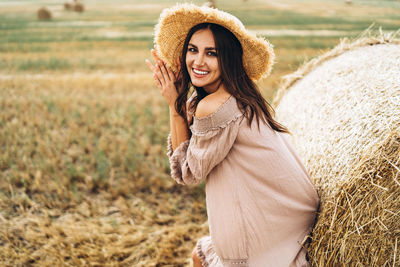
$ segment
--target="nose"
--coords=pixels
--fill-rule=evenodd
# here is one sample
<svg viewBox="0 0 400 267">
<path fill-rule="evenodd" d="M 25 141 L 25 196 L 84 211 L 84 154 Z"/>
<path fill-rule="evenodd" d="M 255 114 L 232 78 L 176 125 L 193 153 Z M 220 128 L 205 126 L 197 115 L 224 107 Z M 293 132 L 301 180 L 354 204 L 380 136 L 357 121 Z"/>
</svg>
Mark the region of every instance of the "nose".
<svg viewBox="0 0 400 267">
<path fill-rule="evenodd" d="M 197 53 L 194 63 L 195 66 L 199 66 L 199 67 L 204 65 L 205 59 L 205 54 L 201 52 L 199 53 Z"/>
</svg>

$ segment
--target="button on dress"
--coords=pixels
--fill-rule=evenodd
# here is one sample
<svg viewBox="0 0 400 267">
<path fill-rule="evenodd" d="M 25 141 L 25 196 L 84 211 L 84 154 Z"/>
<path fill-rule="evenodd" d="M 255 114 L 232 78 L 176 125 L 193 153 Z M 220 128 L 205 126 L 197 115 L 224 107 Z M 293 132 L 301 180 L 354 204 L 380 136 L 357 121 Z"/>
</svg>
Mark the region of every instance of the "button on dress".
<svg viewBox="0 0 400 267">
<path fill-rule="evenodd" d="M 223 266 L 248 267 L 270 267 L 307 266 L 305 243 L 314 223 L 319 202 L 319 198 L 307 172 L 289 140 L 288 134 L 278 132 L 260 120 L 258 129 L 255 117 L 249 127 L 248 120 L 238 108 L 236 98 L 232 95 L 215 112 L 206 117 L 196 118 L 192 113 L 193 123 L 189 128 L 192 134 L 189 140 L 182 143 L 173 151 L 169 135 L 168 139 L 168 152 L 171 168 L 171 175 L 179 184 L 192 185 L 205 181 L 207 211 L 210 235 L 200 238 L 196 245 L 196 251 L 204 266 L 217 267 Z"/>
</svg>

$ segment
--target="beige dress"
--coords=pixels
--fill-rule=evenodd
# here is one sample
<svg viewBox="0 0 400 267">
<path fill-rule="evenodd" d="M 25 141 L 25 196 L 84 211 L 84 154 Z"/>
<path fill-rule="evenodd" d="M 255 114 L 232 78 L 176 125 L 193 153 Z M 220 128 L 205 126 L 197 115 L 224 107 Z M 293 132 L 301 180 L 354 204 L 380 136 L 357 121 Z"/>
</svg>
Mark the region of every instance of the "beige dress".
<svg viewBox="0 0 400 267">
<path fill-rule="evenodd" d="M 168 154 L 171 166 L 171 175 L 179 184 L 196 184 L 206 181 L 206 201 L 210 235 L 199 239 L 196 245 L 197 254 L 201 259 L 204 266 L 267 267 L 308 266 L 306 259 L 306 251 L 303 246 L 314 222 L 319 201 L 317 193 L 302 163 L 285 134 L 277 132 L 260 121 L 260 132 L 254 119 L 250 128 L 247 120 L 239 109 L 235 98 L 231 96 L 217 111 L 206 117 L 200 118 L 193 117 L 193 123 L 190 127 L 192 134 L 190 139 L 182 143 L 173 152 L 169 135 L 168 140 Z"/>
</svg>

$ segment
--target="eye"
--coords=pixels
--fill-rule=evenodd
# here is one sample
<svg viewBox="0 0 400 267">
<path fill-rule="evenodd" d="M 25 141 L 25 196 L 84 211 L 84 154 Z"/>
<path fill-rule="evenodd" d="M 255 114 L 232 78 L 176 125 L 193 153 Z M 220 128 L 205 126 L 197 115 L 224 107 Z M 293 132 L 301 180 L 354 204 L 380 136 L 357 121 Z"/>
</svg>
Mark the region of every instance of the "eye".
<svg viewBox="0 0 400 267">
<path fill-rule="evenodd" d="M 209 56 L 217 57 L 218 56 L 216 52 L 214 51 L 210 51 L 206 54 Z"/>
<path fill-rule="evenodd" d="M 196 52 L 197 51 L 196 48 L 190 47 L 189 49 L 188 47 L 188 52 Z"/>
</svg>

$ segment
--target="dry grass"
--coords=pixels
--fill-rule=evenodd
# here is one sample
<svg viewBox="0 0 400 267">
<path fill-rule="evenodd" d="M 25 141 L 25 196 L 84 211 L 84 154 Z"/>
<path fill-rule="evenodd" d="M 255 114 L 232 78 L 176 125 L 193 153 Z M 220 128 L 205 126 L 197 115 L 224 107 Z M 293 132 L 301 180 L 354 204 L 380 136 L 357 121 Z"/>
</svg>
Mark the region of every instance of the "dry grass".
<svg viewBox="0 0 400 267">
<path fill-rule="evenodd" d="M 314 266 L 336 266 L 341 265 L 368 266 L 399 266 L 400 252 L 397 248 L 400 237 L 399 229 L 400 197 L 400 184 L 398 179 L 400 174 L 400 82 L 398 73 L 400 73 L 400 39 L 395 39 L 395 35 L 382 35 L 375 37 L 363 37 L 353 42 L 343 41 L 334 49 L 311 61 L 289 76 L 274 102 L 279 104 L 277 111 L 278 117 L 294 133 L 294 142 L 310 173 L 321 197 L 321 206 L 319 216 L 312 237 L 309 253 Z"/>
<path fill-rule="evenodd" d="M 7 90 L 1 91 L 0 106 L 9 112 L 1 114 L 0 147 L 7 147 L 0 156 L 1 179 L 0 188 L 0 243 L 2 248 L 0 254 L 0 266 L 44 266 L 63 265 L 120 266 L 160 266 L 166 264 L 183 266 L 198 237 L 207 233 L 207 227 L 202 225 L 206 218 L 201 189 L 184 188 L 175 184 L 168 176 L 168 163 L 165 158 L 165 139 L 168 129 L 167 108 L 152 83 L 151 75 L 147 73 L 134 75 L 86 74 L 65 75 L 54 77 L 50 75 L 14 76 L 1 78 L 1 86 Z M 131 89 L 132 83 L 141 89 Z"/>
</svg>

